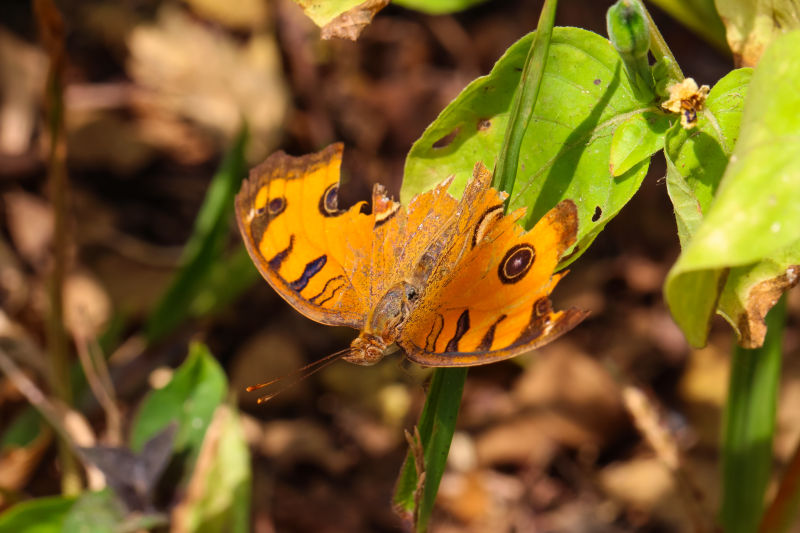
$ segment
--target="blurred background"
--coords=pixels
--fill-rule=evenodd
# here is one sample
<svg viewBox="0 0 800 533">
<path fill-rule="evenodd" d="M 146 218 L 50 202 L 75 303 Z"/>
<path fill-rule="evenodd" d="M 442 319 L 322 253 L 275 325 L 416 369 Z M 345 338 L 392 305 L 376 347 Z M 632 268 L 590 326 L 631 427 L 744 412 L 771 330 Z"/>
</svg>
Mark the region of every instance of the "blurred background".
<svg viewBox="0 0 800 533">
<path fill-rule="evenodd" d="M 376 181 L 398 193 L 406 152 L 443 107 L 471 80 L 486 73 L 509 45 L 536 27 L 541 5 L 537 1 L 491 0 L 454 15 L 431 16 L 391 5 L 380 12 L 356 42 L 319 39 L 319 30 L 291 0 L 62 1 L 57 4 L 65 20 L 64 129 L 68 191 L 64 312 L 72 351 L 88 342 L 105 352 L 125 431 L 145 393 L 184 360 L 190 339 L 205 341 L 224 369 L 242 413 L 242 425 L 252 456 L 252 531 L 391 532 L 404 530 L 391 507 L 392 489 L 407 449 L 402 429 L 413 427 L 424 399 L 427 371 L 392 357 L 369 369 L 338 362 L 261 406 L 244 387 L 287 373 L 349 344 L 355 332 L 318 325 L 297 314 L 270 289 L 243 255 L 235 224 L 227 224 L 212 287 L 198 287 L 189 311 L 164 326 L 164 294 L 172 286 L 212 178 L 246 118 L 249 134 L 244 156 L 252 167 L 278 148 L 299 156 L 338 141 L 345 142 L 343 204 L 365 199 Z M 665 184 L 663 158 L 657 155 L 642 189 L 575 265 L 554 295 L 555 307 L 579 306 L 592 315 L 571 333 L 534 354 L 470 371 L 458 424 L 433 523 L 435 532 L 535 531 L 600 532 L 692 530 L 698 515 L 713 516 L 718 507 L 720 411 L 726 390 L 732 331 L 720 320 L 714 324 L 708 347 L 691 351 L 663 304 L 661 283 L 680 250 Z M 49 138 L 44 106 L 49 54 L 41 44 L 31 2 L 6 0 L 0 6 L 0 346 L 25 354 L 45 347 L 48 308 L 47 285 L 56 233 L 47 174 Z M 52 437 L 12 453 L 0 448 L 0 505 L 60 492 L 59 471 Z M 687 457 L 688 482 L 680 486 L 632 425 L 621 396 L 623 383 L 634 383 L 650 394 Z M 800 435 L 800 366 L 797 362 L 800 296 L 791 292 L 776 444 L 776 471 L 786 461 Z M 655 20 L 686 75 L 710 86 L 734 66 L 731 57 L 651 5 Z M 605 12 L 611 3 L 582 0 L 561 3 L 556 22 L 605 34 Z M 28 404 L 14 386 L 0 374 L 0 436 Z M 106 429 L 102 410 L 91 394 L 82 394 L 74 403 L 101 436 Z M 31 355 L 24 371 L 47 391 L 45 372 Z"/>
</svg>

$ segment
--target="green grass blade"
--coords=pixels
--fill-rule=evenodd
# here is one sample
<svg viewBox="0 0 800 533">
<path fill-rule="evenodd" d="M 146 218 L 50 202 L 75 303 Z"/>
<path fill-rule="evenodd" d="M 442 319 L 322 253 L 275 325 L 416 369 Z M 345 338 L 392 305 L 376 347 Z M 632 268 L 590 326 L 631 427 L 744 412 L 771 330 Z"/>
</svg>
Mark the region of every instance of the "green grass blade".
<svg viewBox="0 0 800 533">
<path fill-rule="evenodd" d="M 206 194 L 203 205 L 196 219 L 193 232 L 184 249 L 182 263 L 171 284 L 149 317 L 145 327 L 145 332 L 148 342 L 156 342 L 182 322 L 189 314 L 196 295 L 205 284 L 214 264 L 220 259 L 228 232 L 234 196 L 244 175 L 246 163 L 244 157 L 244 152 L 248 137 L 247 128 L 243 126 L 213 179 Z"/>
<path fill-rule="evenodd" d="M 735 347 L 733 354 L 728 400 L 726 405 L 723 446 L 723 497 L 720 520 L 726 533 L 752 533 L 756 531 L 764 509 L 764 496 L 771 472 L 772 458 L 772 445 L 776 422 L 776 410 L 780 371 L 783 333 L 786 316 L 786 297 L 784 296 L 771 310 L 766 318 L 768 330 L 764 344 L 761 348 L 752 350 Z"/>
<path fill-rule="evenodd" d="M 434 371 L 430 389 L 418 425 L 421 445 L 424 452 L 425 478 L 415 515 L 416 531 L 422 533 L 426 532 L 440 482 L 445 469 L 467 373 L 467 368 L 439 368 Z M 492 185 L 511 194 L 516 177 L 522 140 L 532 116 L 542 79 L 554 23 L 557 0 L 546 0 L 541 14 L 537 31 L 529 52 L 511 112 L 511 116 Z M 417 503 L 418 476 L 413 455 L 410 451 L 400 475 L 394 497 L 395 506 L 402 511 L 411 512 Z"/>
<path fill-rule="evenodd" d="M 507 208 L 515 182 L 519 159 L 521 145 L 536 104 L 543 76 L 545 64 L 549 50 L 555 16 L 557 0 L 546 1 L 542 9 L 538 27 L 526 61 L 519 87 L 516 93 L 504 141 L 495 171 L 493 185 L 499 190 L 510 193 L 506 203 Z"/>
</svg>

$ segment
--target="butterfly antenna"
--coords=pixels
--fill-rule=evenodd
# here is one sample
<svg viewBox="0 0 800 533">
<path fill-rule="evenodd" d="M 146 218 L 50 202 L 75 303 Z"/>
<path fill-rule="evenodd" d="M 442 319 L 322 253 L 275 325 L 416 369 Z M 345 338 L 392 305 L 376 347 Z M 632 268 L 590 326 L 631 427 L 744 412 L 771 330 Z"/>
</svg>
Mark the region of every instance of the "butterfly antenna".
<svg viewBox="0 0 800 533">
<path fill-rule="evenodd" d="M 280 382 L 283 382 L 282 386 L 274 392 L 270 393 L 258 398 L 257 403 L 260 404 L 268 401 L 303 380 L 333 363 L 349 353 L 352 349 L 348 348 L 330 354 L 318 360 L 308 364 L 288 374 L 263 383 L 258 384 L 246 387 L 246 391 L 250 392 L 271 386 Z"/>
</svg>

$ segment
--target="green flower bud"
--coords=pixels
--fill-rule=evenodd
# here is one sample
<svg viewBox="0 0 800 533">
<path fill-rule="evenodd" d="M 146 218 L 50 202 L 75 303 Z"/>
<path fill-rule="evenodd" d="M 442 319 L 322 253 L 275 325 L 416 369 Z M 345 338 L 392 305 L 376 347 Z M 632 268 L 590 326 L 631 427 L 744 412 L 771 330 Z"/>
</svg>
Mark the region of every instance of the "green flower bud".
<svg viewBox="0 0 800 533">
<path fill-rule="evenodd" d="M 607 29 L 610 41 L 617 50 L 623 57 L 628 56 L 635 58 L 646 56 L 650 45 L 649 25 L 646 15 L 639 3 L 629 0 L 619 0 L 607 10 Z"/>
</svg>

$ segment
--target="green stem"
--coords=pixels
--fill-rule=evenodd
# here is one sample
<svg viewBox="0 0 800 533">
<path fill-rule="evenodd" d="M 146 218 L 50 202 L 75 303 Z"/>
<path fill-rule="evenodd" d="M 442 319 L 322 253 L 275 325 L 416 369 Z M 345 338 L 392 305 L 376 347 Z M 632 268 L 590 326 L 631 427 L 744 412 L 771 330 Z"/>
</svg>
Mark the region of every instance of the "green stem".
<svg viewBox="0 0 800 533">
<path fill-rule="evenodd" d="M 36 0 L 34 6 L 41 40 L 48 52 L 50 62 L 45 94 L 45 106 L 50 142 L 48 169 L 48 182 L 54 214 L 53 263 L 48 286 L 49 310 L 47 321 L 47 344 L 51 362 L 49 379 L 52 392 L 66 405 L 71 405 L 72 397 L 70 382 L 69 343 L 63 319 L 63 290 L 67 259 L 67 209 L 68 183 L 66 167 L 66 145 L 64 119 L 63 79 L 66 60 L 64 45 L 64 28 L 62 16 L 52 0 Z M 77 494 L 81 489 L 81 480 L 77 463 L 66 442 L 60 439 L 58 453 L 62 469 L 62 492 L 66 495 Z"/>
<path fill-rule="evenodd" d="M 786 315 L 786 298 L 784 295 L 767 315 L 766 320 L 768 330 L 763 347 L 751 350 L 736 346 L 733 351 L 730 381 L 724 421 L 724 438 L 722 447 L 723 497 L 720 516 L 722 525 L 726 533 L 751 533 L 755 531 L 761 519 L 764 507 L 764 497 L 771 472 L 772 460 L 772 444 L 774 435 L 782 350 L 782 341 Z"/>
<path fill-rule="evenodd" d="M 505 204 L 507 209 L 510 201 L 517 173 L 520 150 L 524 135 L 531 120 L 544 73 L 544 68 L 549 49 L 557 4 L 557 0 L 545 0 L 540 17 L 536 34 L 527 57 L 520 82 L 512 106 L 505 137 L 495 172 L 493 184 L 496 188 L 509 194 Z"/>
<path fill-rule="evenodd" d="M 650 31 L 650 46 L 651 52 L 657 61 L 662 57 L 666 57 L 671 60 L 669 66 L 671 77 L 679 80 L 683 80 L 684 76 L 675 58 L 666 42 L 645 6 L 641 0 L 632 0 L 640 4 L 648 20 Z"/>
</svg>

